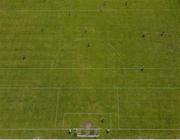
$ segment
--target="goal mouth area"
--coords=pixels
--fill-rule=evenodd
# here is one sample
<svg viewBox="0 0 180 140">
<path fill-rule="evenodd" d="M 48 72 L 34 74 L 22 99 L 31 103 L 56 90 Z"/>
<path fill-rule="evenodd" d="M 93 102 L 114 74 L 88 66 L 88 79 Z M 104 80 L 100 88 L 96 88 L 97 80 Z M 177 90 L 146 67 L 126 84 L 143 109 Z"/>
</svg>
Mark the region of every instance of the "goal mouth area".
<svg viewBox="0 0 180 140">
<path fill-rule="evenodd" d="M 100 136 L 99 131 L 100 133 L 100 128 L 78 128 L 77 130 L 76 128 L 77 137 L 82 138 L 98 138 Z"/>
</svg>

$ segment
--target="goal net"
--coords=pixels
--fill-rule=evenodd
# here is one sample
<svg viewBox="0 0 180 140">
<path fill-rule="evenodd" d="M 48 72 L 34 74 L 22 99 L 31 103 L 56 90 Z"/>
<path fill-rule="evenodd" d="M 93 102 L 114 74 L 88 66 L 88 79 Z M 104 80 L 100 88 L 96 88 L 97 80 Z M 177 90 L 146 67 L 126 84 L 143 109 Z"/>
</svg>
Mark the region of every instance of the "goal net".
<svg viewBox="0 0 180 140">
<path fill-rule="evenodd" d="M 80 128 L 76 129 L 76 131 L 77 137 L 82 138 L 98 138 L 99 136 L 100 128 Z"/>
</svg>

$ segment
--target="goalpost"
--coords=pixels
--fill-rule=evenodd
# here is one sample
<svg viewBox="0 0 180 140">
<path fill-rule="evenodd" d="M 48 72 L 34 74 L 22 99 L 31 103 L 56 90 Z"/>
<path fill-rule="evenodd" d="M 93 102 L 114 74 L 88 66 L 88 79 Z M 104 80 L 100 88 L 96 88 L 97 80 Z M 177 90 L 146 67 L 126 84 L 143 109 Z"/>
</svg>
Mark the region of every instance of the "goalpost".
<svg viewBox="0 0 180 140">
<path fill-rule="evenodd" d="M 77 137 L 82 138 L 98 138 L 100 135 L 99 136 L 100 128 L 77 128 L 76 131 Z"/>
</svg>

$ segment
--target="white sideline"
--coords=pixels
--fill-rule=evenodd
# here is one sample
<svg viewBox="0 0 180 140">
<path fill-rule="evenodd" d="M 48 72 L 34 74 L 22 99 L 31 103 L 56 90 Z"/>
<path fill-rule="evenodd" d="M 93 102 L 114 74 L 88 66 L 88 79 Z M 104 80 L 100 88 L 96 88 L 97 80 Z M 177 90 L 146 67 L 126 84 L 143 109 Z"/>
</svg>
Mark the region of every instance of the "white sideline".
<svg viewBox="0 0 180 140">
<path fill-rule="evenodd" d="M 117 101 L 118 113 L 118 127 L 119 129 L 120 118 L 120 114 L 119 116 L 120 112 L 119 114 L 120 110 L 119 105 L 119 94 L 118 89 L 115 88 L 115 91 L 117 95 Z"/>
<path fill-rule="evenodd" d="M 62 86 L 56 87 L 42 87 L 44 86 L 36 87 L 20 86 L 0 86 L 0 90 L 2 89 L 6 89 L 10 90 L 11 88 L 12 90 L 19 89 L 28 89 L 37 90 L 41 90 L 45 89 L 45 90 L 49 89 L 51 90 L 55 89 L 53 90 L 69 89 L 90 89 L 88 90 L 93 89 L 100 89 L 98 90 L 105 89 L 113 89 L 115 88 L 120 90 L 121 89 L 157 89 L 155 90 L 162 89 L 180 89 L 180 87 L 176 86 L 177 87 L 164 86 L 154 87 L 154 86 L 152 87 L 148 86 L 150 87 L 141 86 L 137 87 L 131 86 L 133 87 L 84 87 L 86 86 L 82 87 L 60 87 Z"/>
<path fill-rule="evenodd" d="M 45 9 L 36 9 L 28 10 L 22 9 L 8 10 L 4 9 L 0 10 L 0 12 L 8 11 L 9 13 L 9 11 L 16 12 L 111 12 L 126 11 L 156 11 L 157 9 L 150 8 L 142 9 L 144 8 L 139 9 L 141 8 L 137 9 L 139 8 L 133 8 L 125 9 L 127 8 L 115 9 L 102 9 L 98 8 L 100 9 L 89 9 L 85 10 L 81 9 L 75 9 L 61 10 Z M 179 11 L 180 9 L 176 8 L 161 8 L 163 9 L 158 9 L 158 11 Z"/>
<path fill-rule="evenodd" d="M 57 126 L 58 115 L 59 101 L 59 96 L 60 92 L 57 92 L 57 96 L 56 99 L 57 97 L 56 102 L 56 106 L 55 119 L 55 123 L 54 121 L 55 125 L 54 123 L 55 127 Z"/>
<path fill-rule="evenodd" d="M 0 128 L 0 131 L 65 131 L 69 130 L 69 128 Z M 111 128 L 111 131 L 180 131 L 180 128 L 175 129 L 171 128 L 167 129 L 157 128 L 156 129 L 150 128 L 143 128 L 145 129 L 141 128 Z M 104 128 L 105 129 L 101 128 L 98 128 L 101 130 L 107 130 Z M 71 128 L 74 129 L 82 129 L 80 128 Z"/>
<path fill-rule="evenodd" d="M 139 67 L 114 67 L 115 68 L 111 67 L 112 68 L 104 67 L 100 68 L 99 66 L 99 68 L 93 67 L 71 67 L 73 68 L 69 67 L 64 68 L 62 67 L 0 67 L 1 70 L 10 70 L 8 69 L 12 70 L 16 70 L 20 69 L 24 70 L 22 69 L 29 70 L 27 69 L 32 70 L 137 70 L 141 69 L 140 65 Z M 180 67 L 170 67 L 172 68 L 168 67 L 161 68 L 159 67 L 146 67 L 143 69 L 148 70 L 180 70 Z"/>
</svg>

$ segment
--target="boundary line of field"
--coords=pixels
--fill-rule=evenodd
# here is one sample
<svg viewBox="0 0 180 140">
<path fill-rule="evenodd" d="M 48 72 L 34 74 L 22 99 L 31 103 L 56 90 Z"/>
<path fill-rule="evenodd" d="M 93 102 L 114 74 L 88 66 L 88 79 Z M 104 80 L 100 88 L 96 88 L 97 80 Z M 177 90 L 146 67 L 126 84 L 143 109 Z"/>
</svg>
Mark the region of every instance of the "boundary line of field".
<svg viewBox="0 0 180 140">
<path fill-rule="evenodd" d="M 120 126 L 119 127 L 120 118 L 120 114 L 119 116 L 120 111 L 119 104 L 119 96 L 118 89 L 115 88 L 114 90 L 115 90 L 117 97 L 117 102 L 118 112 L 117 110 L 118 116 L 118 123 L 117 121 L 118 125 L 118 129 Z"/>
<path fill-rule="evenodd" d="M 69 128 L 0 128 L 0 131 L 65 131 L 69 130 Z M 156 128 L 157 129 L 149 128 L 143 128 L 145 129 L 141 128 L 112 128 L 109 130 L 114 131 L 180 131 L 180 128 L 175 129 L 171 129 L 170 127 L 170 129 Z M 101 130 L 106 130 L 106 128 L 98 128 Z M 80 128 L 71 128 L 74 129 L 82 129 Z"/>
<path fill-rule="evenodd" d="M 54 124 L 56 128 L 57 124 L 58 113 L 59 105 L 59 98 L 60 94 L 59 96 L 60 92 L 57 91 L 57 97 L 56 102 L 56 106 L 55 119 L 55 124 Z"/>
<path fill-rule="evenodd" d="M 60 10 L 46 9 L 34 9 L 30 10 L 32 9 L 27 10 L 23 9 L 15 9 L 11 10 L 1 9 L 0 12 L 6 12 L 4 11 L 13 12 L 111 12 L 126 11 L 179 11 L 180 9 L 176 8 L 161 8 L 157 10 L 158 9 L 148 8 L 145 9 L 141 8 L 133 8 L 125 9 L 127 8 L 115 9 L 104 9 L 100 8 L 98 9 L 85 9 L 87 10 L 81 9 L 74 9 L 62 10 L 64 9 Z"/>
<path fill-rule="evenodd" d="M 109 121 L 110 125 L 109 123 L 109 129 L 112 129 L 112 113 L 109 113 L 109 119 L 110 123 Z"/>
<path fill-rule="evenodd" d="M 107 67 L 100 68 L 90 67 L 79 68 L 81 67 L 71 67 L 73 68 L 69 67 L 64 68 L 62 67 L 0 67 L 0 70 L 4 70 L 2 69 L 8 70 L 8 69 L 12 70 L 16 70 L 20 69 L 25 70 L 137 70 L 141 69 L 141 66 L 137 67 L 123 67 L 125 68 L 121 67 L 116 67 L 112 68 L 114 67 L 108 68 L 109 67 L 105 68 Z M 170 67 L 172 68 L 168 67 L 170 68 L 166 67 L 167 68 L 163 67 L 165 68 L 151 67 L 144 67 L 144 70 L 180 70 L 180 67 Z"/>
<path fill-rule="evenodd" d="M 68 89 L 66 90 L 70 89 L 68 90 L 75 89 L 88 89 L 86 90 L 95 89 L 100 90 L 107 89 L 111 89 L 113 90 L 115 88 L 120 90 L 123 89 L 137 89 L 141 90 L 146 89 L 163 90 L 161 89 L 171 90 L 180 89 L 180 87 L 179 86 L 175 87 L 169 87 L 171 86 L 163 87 L 164 86 L 160 87 L 143 87 L 145 86 L 133 87 L 134 86 L 130 87 L 36 87 L 20 86 L 2 86 L 1 85 L 0 90 L 7 90 L 5 89 L 12 90 L 20 89 L 37 90 L 55 90 Z"/>
</svg>

